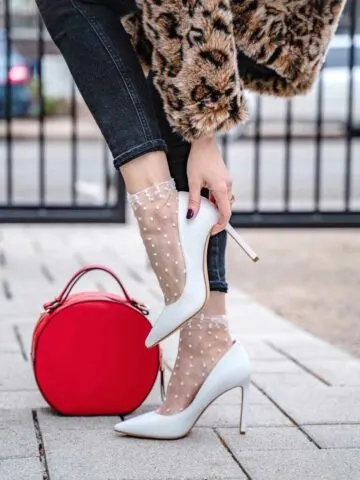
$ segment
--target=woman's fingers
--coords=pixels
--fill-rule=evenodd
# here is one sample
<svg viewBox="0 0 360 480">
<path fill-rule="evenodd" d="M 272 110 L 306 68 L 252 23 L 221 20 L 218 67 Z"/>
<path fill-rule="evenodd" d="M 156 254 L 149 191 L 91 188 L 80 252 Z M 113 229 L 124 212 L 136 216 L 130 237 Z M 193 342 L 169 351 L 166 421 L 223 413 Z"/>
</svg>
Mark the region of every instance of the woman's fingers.
<svg viewBox="0 0 360 480">
<path fill-rule="evenodd" d="M 214 235 L 224 230 L 226 226 L 229 221 L 231 214 L 231 204 L 227 187 L 226 185 L 216 190 L 212 190 L 211 193 L 214 198 L 220 214 L 219 219 L 217 223 L 212 230 L 212 234 Z"/>
<path fill-rule="evenodd" d="M 231 211 L 231 207 L 230 200 L 232 188 L 232 181 L 223 159 L 221 152 L 216 142 L 216 136 L 210 137 L 202 137 L 192 143 L 187 165 L 187 170 L 189 186 L 189 202 L 187 218 L 192 218 L 196 216 L 200 208 L 200 194 L 202 186 L 210 191 L 210 199 L 213 199 L 219 211 L 220 215 L 219 220 L 212 233 L 217 233 L 224 229 L 230 217 Z"/>
<path fill-rule="evenodd" d="M 189 219 L 196 217 L 199 211 L 200 207 L 200 198 L 201 186 L 201 182 L 194 179 L 189 179 L 189 200 L 187 213 L 186 218 Z"/>
</svg>

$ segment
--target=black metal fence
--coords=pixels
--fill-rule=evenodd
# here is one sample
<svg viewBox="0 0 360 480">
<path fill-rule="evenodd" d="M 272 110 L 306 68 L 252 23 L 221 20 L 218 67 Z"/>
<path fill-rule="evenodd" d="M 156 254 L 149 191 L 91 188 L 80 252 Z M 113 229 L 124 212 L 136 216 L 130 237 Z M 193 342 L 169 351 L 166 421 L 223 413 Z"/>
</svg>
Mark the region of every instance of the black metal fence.
<svg viewBox="0 0 360 480">
<path fill-rule="evenodd" d="M 232 221 L 235 226 L 295 226 L 360 226 L 360 36 L 359 32 L 360 0 L 350 0 L 329 53 L 327 62 L 312 92 L 308 95 L 290 101 L 249 96 L 250 124 L 221 138 L 224 154 L 234 180 L 236 200 Z M 10 0 L 0 0 L 0 55 L 4 57 L 5 75 L 0 71 L 0 200 L 0 222 L 125 222 L 125 193 L 122 181 L 113 171 L 108 150 L 86 110 L 66 70 L 39 17 L 35 11 L 22 16 L 12 10 Z M 23 78 L 27 71 L 14 68 L 21 65 L 29 69 L 29 78 Z"/>
<path fill-rule="evenodd" d="M 0 25 L 0 69 L 3 60 L 4 72 L 0 72 L 0 80 L 4 76 L 0 90 L 0 120 L 2 137 L 0 147 L 0 222 L 125 222 L 125 190 L 121 177 L 113 172 L 109 152 L 94 123 L 90 123 L 83 104 L 72 82 L 63 61 L 53 45 L 35 8 L 25 16 L 11 11 L 11 0 L 2 0 L 2 21 Z M 51 72 L 51 63 L 45 76 L 46 59 L 57 57 L 65 72 L 65 78 L 56 78 L 57 72 Z M 45 85 L 56 81 L 58 91 L 54 97 L 47 93 Z M 96 189 L 96 195 L 80 188 L 84 184 Z M 89 132 L 81 137 L 81 126 L 85 123 Z M 16 78 L 21 72 L 28 70 L 28 78 Z M 62 83 L 67 81 L 71 87 L 62 92 Z"/>
</svg>

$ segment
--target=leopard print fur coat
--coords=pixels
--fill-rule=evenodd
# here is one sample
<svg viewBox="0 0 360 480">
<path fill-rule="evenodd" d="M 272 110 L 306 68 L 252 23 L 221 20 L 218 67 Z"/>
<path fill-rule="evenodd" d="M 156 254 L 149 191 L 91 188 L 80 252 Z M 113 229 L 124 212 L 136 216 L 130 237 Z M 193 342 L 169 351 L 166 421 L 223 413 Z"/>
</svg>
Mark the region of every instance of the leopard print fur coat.
<svg viewBox="0 0 360 480">
<path fill-rule="evenodd" d="M 324 60 L 328 46 L 336 28 L 345 0 L 137 0 L 138 10 L 125 16 L 122 21 L 142 62 L 152 70 L 156 87 L 161 95 L 169 122 L 177 132 L 190 141 L 202 135 L 228 130 L 238 123 L 245 122 L 247 115 L 244 88 L 263 94 L 289 97 L 306 92 L 310 89 Z"/>
</svg>

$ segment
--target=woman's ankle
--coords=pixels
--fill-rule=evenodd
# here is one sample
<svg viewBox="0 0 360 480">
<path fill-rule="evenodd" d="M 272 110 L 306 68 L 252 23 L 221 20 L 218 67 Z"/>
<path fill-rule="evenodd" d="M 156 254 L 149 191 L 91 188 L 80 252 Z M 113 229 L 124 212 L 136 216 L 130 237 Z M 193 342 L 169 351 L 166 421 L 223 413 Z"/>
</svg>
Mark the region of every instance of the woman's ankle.
<svg viewBox="0 0 360 480">
<path fill-rule="evenodd" d="M 133 194 L 146 189 L 154 185 L 165 181 L 171 178 L 166 156 L 164 152 L 160 151 L 155 152 L 150 152 L 134 159 L 120 167 L 120 172 L 123 177 L 128 193 Z"/>
<path fill-rule="evenodd" d="M 180 331 L 180 339 L 178 353 L 171 377 L 168 386 L 165 401 L 158 411 L 161 415 L 171 415 L 179 412 L 185 409 L 192 401 L 211 371 L 232 346 L 232 340 L 228 328 L 227 320 L 225 315 L 206 315 L 201 313 L 192 318 Z"/>
<path fill-rule="evenodd" d="M 226 315 L 226 295 L 224 292 L 216 291 L 211 291 L 208 300 L 206 304 L 203 308 L 201 312 L 204 315 L 210 316 L 215 315 Z"/>
</svg>

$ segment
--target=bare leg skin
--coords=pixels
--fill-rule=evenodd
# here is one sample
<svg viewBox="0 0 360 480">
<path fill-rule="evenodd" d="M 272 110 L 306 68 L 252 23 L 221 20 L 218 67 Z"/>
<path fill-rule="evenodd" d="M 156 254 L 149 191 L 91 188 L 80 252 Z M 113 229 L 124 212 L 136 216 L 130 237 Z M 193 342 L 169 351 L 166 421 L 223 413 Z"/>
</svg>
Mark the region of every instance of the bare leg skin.
<svg viewBox="0 0 360 480">
<path fill-rule="evenodd" d="M 120 172 L 123 177 L 128 194 L 133 194 L 146 189 L 154 185 L 165 181 L 171 178 L 167 160 L 165 153 L 159 151 L 157 152 L 151 152 L 134 159 L 120 167 Z"/>
</svg>

